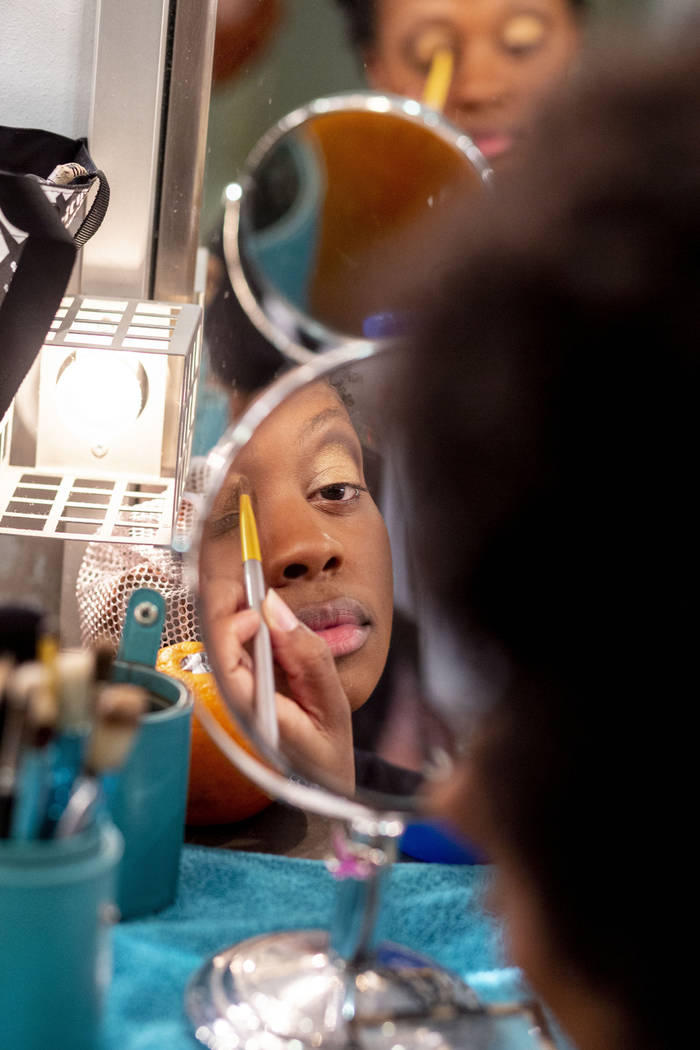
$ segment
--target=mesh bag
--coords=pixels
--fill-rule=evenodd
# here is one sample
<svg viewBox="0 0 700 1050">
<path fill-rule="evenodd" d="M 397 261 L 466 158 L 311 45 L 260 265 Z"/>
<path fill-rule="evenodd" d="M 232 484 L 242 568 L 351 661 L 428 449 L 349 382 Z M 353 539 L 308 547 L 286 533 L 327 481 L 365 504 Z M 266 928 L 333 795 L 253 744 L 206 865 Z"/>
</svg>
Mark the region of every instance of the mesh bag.
<svg viewBox="0 0 700 1050">
<path fill-rule="evenodd" d="M 93 646 L 99 642 L 111 641 L 116 653 L 129 600 L 135 590 L 146 587 L 159 591 L 165 599 L 166 613 L 161 645 L 168 646 L 187 640 L 201 640 L 194 595 L 184 583 L 183 556 L 174 549 L 147 545 L 94 542 L 88 545 L 77 576 L 76 591 L 83 646 Z M 195 458 L 192 462 L 184 496 L 180 506 L 173 542 L 174 548 L 184 548 L 194 520 L 194 506 L 197 495 L 205 491 L 208 472 L 205 458 Z M 140 528 L 154 517 L 148 510 L 146 501 L 131 513 L 132 535 L 138 536 Z"/>
</svg>

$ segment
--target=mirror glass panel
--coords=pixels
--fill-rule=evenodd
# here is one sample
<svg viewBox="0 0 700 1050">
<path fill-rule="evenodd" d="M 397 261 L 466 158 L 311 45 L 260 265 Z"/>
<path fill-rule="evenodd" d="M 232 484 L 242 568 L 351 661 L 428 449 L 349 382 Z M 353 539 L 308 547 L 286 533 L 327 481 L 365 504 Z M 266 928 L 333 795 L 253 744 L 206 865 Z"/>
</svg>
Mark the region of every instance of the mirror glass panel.
<svg viewBox="0 0 700 1050">
<path fill-rule="evenodd" d="M 366 84 L 358 52 L 352 43 L 341 5 L 335 0 L 266 0 L 219 0 L 208 131 L 202 229 L 205 241 L 219 220 L 222 193 L 225 187 L 239 173 L 246 158 L 264 133 L 288 113 L 312 99 L 334 93 L 364 88 Z M 249 12 L 253 25 L 239 17 L 243 8 Z"/>
<path fill-rule="evenodd" d="M 339 366 L 331 362 L 348 348 L 321 357 L 279 379 L 249 410 L 232 433 L 218 473 L 202 525 L 198 557 L 200 609 L 208 658 L 223 695 L 261 756 L 287 774 L 343 795 L 384 807 L 410 808 L 427 770 L 445 757 L 449 736 L 439 715 L 423 703 L 412 567 L 404 527 L 409 511 L 403 500 L 400 465 L 395 454 L 387 417 L 397 350 L 389 347 Z M 272 631 L 276 696 L 272 735 L 260 704 L 261 657 L 251 636 L 240 628 L 248 601 L 242 547 L 241 495 L 249 496 L 256 522 L 263 578 L 295 616 L 288 623 L 297 640 L 292 644 Z"/>
</svg>

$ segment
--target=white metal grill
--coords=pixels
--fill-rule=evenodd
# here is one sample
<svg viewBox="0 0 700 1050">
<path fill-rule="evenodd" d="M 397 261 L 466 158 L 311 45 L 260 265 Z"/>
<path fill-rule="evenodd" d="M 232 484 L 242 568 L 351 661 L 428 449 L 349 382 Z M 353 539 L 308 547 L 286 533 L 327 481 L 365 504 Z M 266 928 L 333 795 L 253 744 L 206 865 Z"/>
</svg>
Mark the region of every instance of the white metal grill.
<svg viewBox="0 0 700 1050">
<path fill-rule="evenodd" d="M 195 305 L 70 296 L 63 299 L 40 354 L 0 426 L 0 532 L 128 543 L 169 545 L 189 465 L 201 347 L 201 309 Z M 134 417 L 120 430 L 113 427 L 105 441 L 70 426 L 82 405 L 92 413 L 89 426 L 100 428 L 100 402 L 92 403 L 89 394 L 61 409 L 56 391 L 66 371 L 89 364 L 93 374 L 105 375 L 93 397 L 103 397 L 106 415 L 119 419 L 108 368 L 116 360 L 133 388 L 131 410 Z"/>
</svg>

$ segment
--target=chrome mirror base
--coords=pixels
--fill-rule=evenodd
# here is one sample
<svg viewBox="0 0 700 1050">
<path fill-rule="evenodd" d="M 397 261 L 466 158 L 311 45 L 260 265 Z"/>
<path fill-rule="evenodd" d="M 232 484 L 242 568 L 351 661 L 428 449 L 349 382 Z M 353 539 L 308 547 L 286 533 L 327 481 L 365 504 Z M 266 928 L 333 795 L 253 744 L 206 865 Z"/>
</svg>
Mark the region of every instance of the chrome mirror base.
<svg viewBox="0 0 700 1050">
<path fill-rule="evenodd" d="M 370 1047 L 374 1050 L 392 1050 L 399 1045 L 406 1050 L 446 1050 L 451 1047 L 474 1050 L 495 1045 L 495 1021 L 479 1002 L 475 993 L 457 976 L 410 949 L 390 943 L 381 944 L 363 967 L 351 966 L 330 950 L 328 931 L 312 930 L 277 933 L 251 938 L 212 957 L 191 979 L 186 994 L 186 1008 L 198 1040 L 211 1050 L 297 1050 L 320 1048 Z"/>
</svg>

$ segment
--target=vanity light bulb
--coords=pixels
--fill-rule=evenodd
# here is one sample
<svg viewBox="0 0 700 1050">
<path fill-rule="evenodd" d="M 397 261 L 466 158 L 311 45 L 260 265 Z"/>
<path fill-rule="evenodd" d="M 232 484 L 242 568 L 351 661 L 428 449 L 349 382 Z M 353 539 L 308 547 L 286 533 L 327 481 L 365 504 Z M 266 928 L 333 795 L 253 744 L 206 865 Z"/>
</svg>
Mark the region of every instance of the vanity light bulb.
<svg viewBox="0 0 700 1050">
<path fill-rule="evenodd" d="M 95 350 L 77 350 L 68 357 L 61 367 L 56 382 L 56 403 L 59 416 L 68 430 L 89 445 L 96 458 L 102 458 L 107 452 L 111 443 L 134 423 L 141 413 L 147 400 L 148 382 L 144 368 L 136 354 Z"/>
</svg>

